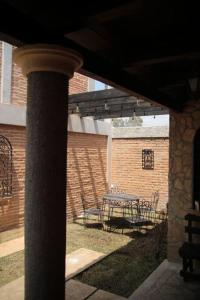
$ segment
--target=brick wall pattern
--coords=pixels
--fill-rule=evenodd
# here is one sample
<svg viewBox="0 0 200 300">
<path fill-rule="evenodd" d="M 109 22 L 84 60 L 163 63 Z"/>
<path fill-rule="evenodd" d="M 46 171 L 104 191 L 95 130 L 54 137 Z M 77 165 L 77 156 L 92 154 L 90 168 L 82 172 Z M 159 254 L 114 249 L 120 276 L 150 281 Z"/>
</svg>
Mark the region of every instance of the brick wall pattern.
<svg viewBox="0 0 200 300">
<path fill-rule="evenodd" d="M 169 156 L 168 152 L 169 146 L 169 138 L 157 138 L 147 139 L 149 138 L 139 139 L 136 138 L 132 139 L 126 139 L 113 139 L 112 144 L 112 183 L 122 189 L 129 193 L 134 194 L 146 199 L 150 199 L 152 193 L 158 190 L 160 195 L 158 207 L 160 209 L 166 209 L 166 205 L 168 201 L 168 177 L 169 167 L 168 169 Z M 142 169 L 142 149 L 152 149 L 154 152 L 154 169 L 152 170 Z"/>
<path fill-rule="evenodd" d="M 83 193 L 87 201 L 88 207 L 95 207 L 98 201 L 106 191 L 106 171 L 107 149 L 107 136 L 74 133 L 70 132 L 68 136 L 68 154 L 67 175 L 68 179 L 67 186 L 67 211 L 68 221 L 71 221 L 82 212 L 83 209 L 80 195 Z M 0 232 L 9 229 L 22 226 L 24 221 L 24 186 L 25 164 L 25 128 L 16 126 L 0 125 L 0 134 L 8 138 L 11 143 L 13 150 L 13 192 L 11 198 L 0 198 Z"/>
</svg>

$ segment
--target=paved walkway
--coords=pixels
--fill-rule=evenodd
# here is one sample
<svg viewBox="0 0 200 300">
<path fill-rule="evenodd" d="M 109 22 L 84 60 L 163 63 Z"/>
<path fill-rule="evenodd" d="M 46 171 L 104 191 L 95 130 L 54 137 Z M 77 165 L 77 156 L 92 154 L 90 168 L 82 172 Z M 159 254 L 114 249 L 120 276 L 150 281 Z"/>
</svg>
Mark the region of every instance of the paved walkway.
<svg viewBox="0 0 200 300">
<path fill-rule="evenodd" d="M 184 282 L 182 277 L 180 277 L 179 272 L 181 268 L 182 268 L 180 264 L 170 263 L 166 260 L 143 282 L 143 284 L 127 299 L 132 300 L 191 300 L 200 300 L 200 285 L 198 281 Z"/>
<path fill-rule="evenodd" d="M 24 249 L 24 237 L 19 237 L 21 238 L 14 239 L 0 244 L 0 258 L 11 254 L 22 250 Z"/>
<path fill-rule="evenodd" d="M 93 300 L 127 300 L 126 298 L 113 294 L 109 293 L 105 291 L 96 289 L 96 288 L 71 279 L 71 280 L 67 281 L 66 283 L 66 287 L 65 300 L 86 300 L 84 299 Z M 24 277 L 22 277 L 0 288 L 0 299 L 3 300 L 23 300 L 24 298 Z"/>
<path fill-rule="evenodd" d="M 74 251 L 66 256 L 66 279 L 69 279 L 73 277 L 77 274 L 83 271 L 102 259 L 106 256 L 106 255 L 100 252 L 95 251 L 83 248 L 81 248 L 75 251 Z M 0 258 L 11 254 L 24 249 L 24 237 L 23 237 L 16 239 L 3 243 L 0 244 Z"/>
<path fill-rule="evenodd" d="M 103 259 L 106 255 L 100 252 L 95 251 L 83 248 L 81 248 L 77 250 L 72 252 L 66 256 L 66 279 L 69 279 L 73 277 L 77 274 L 88 268 L 97 262 Z"/>
</svg>

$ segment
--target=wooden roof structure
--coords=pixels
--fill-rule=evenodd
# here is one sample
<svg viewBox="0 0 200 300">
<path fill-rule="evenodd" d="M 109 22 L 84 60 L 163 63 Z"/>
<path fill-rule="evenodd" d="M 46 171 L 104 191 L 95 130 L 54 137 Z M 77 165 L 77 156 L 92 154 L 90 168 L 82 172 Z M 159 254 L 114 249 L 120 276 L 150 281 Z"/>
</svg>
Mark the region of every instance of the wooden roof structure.
<svg viewBox="0 0 200 300">
<path fill-rule="evenodd" d="M 168 109 L 157 104 L 146 101 L 130 95 L 128 93 L 114 89 L 108 89 L 104 90 L 71 95 L 69 97 L 69 105 L 68 114 L 78 114 L 82 117 L 92 116 L 96 119 L 116 118 L 123 117 L 147 116 L 152 115 L 161 115 L 170 113 Z"/>
<path fill-rule="evenodd" d="M 82 73 L 120 89 L 122 89 L 132 95 L 142 96 L 149 100 L 166 106 L 177 111 L 181 111 L 187 101 L 193 98 L 199 97 L 200 86 L 199 82 L 200 72 L 200 44 L 199 33 L 200 23 L 198 1 L 168 0 L 156 0 L 148 1 L 140 0 L 80 1 L 52 1 L 44 2 L 32 0 L 24 1 L 2 0 L 0 4 L 1 13 L 0 24 L 1 31 L 0 38 L 17 46 L 29 43 L 55 43 L 79 51 L 84 59 L 84 64 L 81 70 Z"/>
</svg>

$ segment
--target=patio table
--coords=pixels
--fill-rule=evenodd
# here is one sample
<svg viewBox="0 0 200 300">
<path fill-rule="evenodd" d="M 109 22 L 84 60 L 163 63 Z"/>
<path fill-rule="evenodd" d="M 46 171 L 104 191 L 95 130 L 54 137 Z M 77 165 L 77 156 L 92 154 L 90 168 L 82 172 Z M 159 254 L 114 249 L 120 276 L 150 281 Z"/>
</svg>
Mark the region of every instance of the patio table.
<svg viewBox="0 0 200 300">
<path fill-rule="evenodd" d="M 110 194 L 105 194 L 103 197 L 103 207 L 105 210 L 105 206 L 108 205 L 108 218 L 110 218 L 113 213 L 114 208 L 121 208 L 122 210 L 122 214 L 121 218 L 124 218 L 125 216 L 125 211 L 126 209 L 130 210 L 130 214 L 133 215 L 133 210 L 136 210 L 137 214 L 139 213 L 139 200 L 140 200 L 139 196 L 131 194 L 119 193 L 108 193 Z"/>
<path fill-rule="evenodd" d="M 137 205 L 139 205 L 139 196 L 133 195 L 134 194 L 116 193 L 108 193 L 110 194 L 105 194 L 103 197 L 103 205 L 109 204 L 107 205 L 112 206 L 117 206 L 121 207 L 126 206 L 126 207 L 130 206 L 131 207 Z"/>
<path fill-rule="evenodd" d="M 111 193 L 103 196 L 103 203 L 104 211 L 107 204 L 108 206 L 108 221 L 115 220 L 116 223 L 122 224 L 124 219 L 125 222 L 127 218 L 125 211 L 128 210 L 128 214 L 132 219 L 134 214 L 139 216 L 139 200 L 140 200 L 139 196 L 131 194 L 119 193 Z M 113 212 L 115 208 L 120 208 L 122 209 L 122 213 L 119 217 L 113 216 Z M 110 224 L 110 228 L 111 230 L 111 226 Z M 122 232 L 123 234 L 123 229 Z"/>
</svg>

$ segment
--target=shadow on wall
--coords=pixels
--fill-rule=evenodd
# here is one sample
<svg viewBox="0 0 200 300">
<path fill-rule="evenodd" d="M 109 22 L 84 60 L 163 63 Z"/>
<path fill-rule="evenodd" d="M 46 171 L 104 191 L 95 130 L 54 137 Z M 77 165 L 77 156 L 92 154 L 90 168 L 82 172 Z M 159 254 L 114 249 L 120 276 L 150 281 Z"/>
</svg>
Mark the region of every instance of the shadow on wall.
<svg viewBox="0 0 200 300">
<path fill-rule="evenodd" d="M 75 220 L 78 215 L 83 211 L 83 207 L 81 197 L 82 194 L 87 202 L 87 207 L 96 207 L 98 204 L 98 199 L 101 198 L 107 189 L 106 172 L 106 154 L 104 155 L 102 148 L 93 146 L 92 148 L 88 147 L 68 147 L 68 154 L 67 179 L 68 177 L 67 186 L 67 215 L 69 220 Z"/>
</svg>

